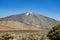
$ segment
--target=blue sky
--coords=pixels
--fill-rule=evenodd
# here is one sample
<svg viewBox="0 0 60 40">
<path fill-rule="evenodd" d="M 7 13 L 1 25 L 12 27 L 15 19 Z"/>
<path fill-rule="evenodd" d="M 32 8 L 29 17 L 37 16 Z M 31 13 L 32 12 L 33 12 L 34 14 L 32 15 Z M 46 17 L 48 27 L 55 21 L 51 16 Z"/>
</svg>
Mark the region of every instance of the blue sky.
<svg viewBox="0 0 60 40">
<path fill-rule="evenodd" d="M 18 14 L 26 12 L 33 12 L 44 15 L 44 16 L 48 16 L 49 17 L 57 20 L 60 21 L 60 0 L 0 0 L 0 18 L 5 17 L 11 15 Z"/>
</svg>

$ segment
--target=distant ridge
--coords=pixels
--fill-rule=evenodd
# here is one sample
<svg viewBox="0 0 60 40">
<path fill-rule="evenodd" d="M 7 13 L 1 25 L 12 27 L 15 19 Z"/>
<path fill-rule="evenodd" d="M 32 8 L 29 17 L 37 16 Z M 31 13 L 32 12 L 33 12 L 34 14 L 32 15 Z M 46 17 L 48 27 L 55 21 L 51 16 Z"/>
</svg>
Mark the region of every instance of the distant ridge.
<svg viewBox="0 0 60 40">
<path fill-rule="evenodd" d="M 15 15 L 9 16 L 4 18 L 0 18 L 0 30 L 37 30 L 44 29 L 48 29 L 57 24 L 60 23 L 60 22 L 51 18 L 41 15 L 31 12 L 26 12 L 26 13 Z"/>
</svg>

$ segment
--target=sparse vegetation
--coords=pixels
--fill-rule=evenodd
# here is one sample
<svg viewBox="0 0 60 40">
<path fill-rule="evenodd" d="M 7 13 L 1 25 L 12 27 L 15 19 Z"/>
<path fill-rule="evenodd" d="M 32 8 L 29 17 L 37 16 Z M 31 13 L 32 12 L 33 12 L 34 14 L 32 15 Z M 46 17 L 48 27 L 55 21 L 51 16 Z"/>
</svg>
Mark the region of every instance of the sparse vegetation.
<svg viewBox="0 0 60 40">
<path fill-rule="evenodd" d="M 42 33 L 38 32 L 40 33 L 25 33 L 21 35 L 19 35 L 19 40 L 46 40 L 47 39 L 45 34 L 43 33 Z"/>
<path fill-rule="evenodd" d="M 15 35 L 16 39 L 17 40 L 46 40 L 47 39 L 45 34 L 43 33 L 37 32 L 39 33 L 23 33 L 17 34 Z M 14 36 L 12 36 L 12 33 L 6 33 L 1 35 L 0 36 L 0 40 L 8 40 L 12 38 L 14 38 Z"/>
</svg>

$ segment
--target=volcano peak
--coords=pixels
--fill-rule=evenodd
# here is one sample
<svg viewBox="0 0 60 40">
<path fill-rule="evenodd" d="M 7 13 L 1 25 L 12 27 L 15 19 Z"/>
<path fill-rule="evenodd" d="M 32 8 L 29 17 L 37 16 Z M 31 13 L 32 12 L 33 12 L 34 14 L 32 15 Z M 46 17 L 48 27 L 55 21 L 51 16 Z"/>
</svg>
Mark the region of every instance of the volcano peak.
<svg viewBox="0 0 60 40">
<path fill-rule="evenodd" d="M 29 15 L 33 15 L 33 12 L 26 12 L 27 17 Z"/>
</svg>

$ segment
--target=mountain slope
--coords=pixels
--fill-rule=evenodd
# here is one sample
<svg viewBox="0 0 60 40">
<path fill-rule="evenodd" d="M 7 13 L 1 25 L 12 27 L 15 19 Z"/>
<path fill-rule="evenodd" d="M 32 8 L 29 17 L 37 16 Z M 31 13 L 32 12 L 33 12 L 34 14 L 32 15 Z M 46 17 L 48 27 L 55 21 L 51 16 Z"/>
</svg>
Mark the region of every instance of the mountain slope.
<svg viewBox="0 0 60 40">
<path fill-rule="evenodd" d="M 26 12 L 26 13 L 15 15 L 10 16 L 3 18 L 0 19 L 0 25 L 3 25 L 2 28 L 4 26 L 9 28 L 10 29 L 19 30 L 17 29 L 22 30 L 23 30 L 26 29 L 24 30 L 29 29 L 34 29 L 32 30 L 36 29 L 34 30 L 39 29 L 37 30 L 42 29 L 48 29 L 55 25 L 59 23 L 59 22 L 51 18 L 41 15 L 30 12 Z M 2 26 L 0 26 L 0 27 L 1 27 Z"/>
</svg>

